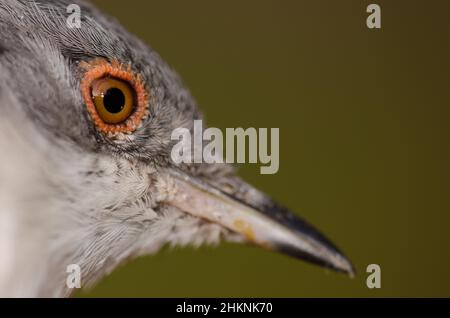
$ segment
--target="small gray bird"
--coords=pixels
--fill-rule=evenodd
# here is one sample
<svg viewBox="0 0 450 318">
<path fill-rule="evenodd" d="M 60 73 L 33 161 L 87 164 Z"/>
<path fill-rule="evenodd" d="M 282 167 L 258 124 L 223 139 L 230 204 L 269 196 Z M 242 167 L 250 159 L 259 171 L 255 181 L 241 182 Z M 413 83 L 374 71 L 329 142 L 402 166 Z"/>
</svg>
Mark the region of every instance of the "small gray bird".
<svg viewBox="0 0 450 318">
<path fill-rule="evenodd" d="M 178 77 L 154 51 L 125 30 L 115 21 L 85 2 L 70 0 L 52 1 L 0 0 L 0 296 L 68 296 L 72 291 L 66 283 L 68 265 L 77 264 L 81 270 L 83 286 L 90 286 L 126 260 L 156 252 L 164 245 L 176 246 L 214 244 L 221 240 L 250 243 L 281 252 L 339 271 L 352 274 L 354 269 L 344 255 L 329 241 L 312 227 L 237 177 L 228 164 L 175 164 L 170 155 L 173 144 L 170 133 L 181 126 L 192 130 L 194 120 L 202 118 L 193 99 Z M 80 27 L 69 27 L 67 8 L 73 3 L 79 5 L 81 14 Z"/>
</svg>

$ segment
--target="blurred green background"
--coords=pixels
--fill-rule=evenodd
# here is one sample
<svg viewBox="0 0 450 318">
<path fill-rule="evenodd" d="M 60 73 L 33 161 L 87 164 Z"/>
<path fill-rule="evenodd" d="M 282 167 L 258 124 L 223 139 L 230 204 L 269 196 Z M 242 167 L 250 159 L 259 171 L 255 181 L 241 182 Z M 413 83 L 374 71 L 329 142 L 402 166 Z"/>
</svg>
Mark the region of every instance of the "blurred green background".
<svg viewBox="0 0 450 318">
<path fill-rule="evenodd" d="M 243 165 L 239 171 L 242 176 L 313 223 L 337 243 L 355 264 L 359 274 L 353 279 L 287 257 L 251 247 L 226 244 L 213 248 L 164 250 L 158 255 L 138 259 L 118 269 L 92 290 L 80 292 L 77 296 L 198 297 L 249 297 L 360 296 L 366 297 L 395 296 L 450 296 L 450 176 L 449 19 L 449 1 L 277 1 L 209 1 L 205 0 L 115 1 L 93 1 L 154 48 L 181 75 L 205 114 L 209 125 L 217 127 L 280 127 L 280 171 L 274 175 L 259 175 L 259 165 Z M 381 4 L 382 29 L 373 31 L 366 27 L 366 6 L 373 2 Z M 367 289 L 366 284 L 366 266 L 372 262 L 382 266 L 381 289 Z"/>
</svg>

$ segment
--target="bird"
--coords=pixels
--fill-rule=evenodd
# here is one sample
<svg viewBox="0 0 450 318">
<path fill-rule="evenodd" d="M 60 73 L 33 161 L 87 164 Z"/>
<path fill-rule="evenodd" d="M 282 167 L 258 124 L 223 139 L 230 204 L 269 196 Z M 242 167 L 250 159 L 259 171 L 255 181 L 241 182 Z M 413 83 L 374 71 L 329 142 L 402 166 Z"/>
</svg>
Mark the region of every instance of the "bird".
<svg viewBox="0 0 450 318">
<path fill-rule="evenodd" d="M 0 297 L 70 297 L 74 290 L 67 286 L 67 265 L 75 264 L 80 267 L 82 286 L 92 286 L 122 264 L 137 257 L 155 254 L 164 246 L 188 246 L 215 245 L 223 241 L 247 244 L 282 253 L 353 276 L 354 269 L 347 257 L 327 238 L 306 221 L 241 179 L 232 165 L 224 163 L 174 163 L 170 156 L 172 145 L 171 132 L 181 126 L 192 131 L 194 120 L 203 120 L 203 115 L 180 77 L 151 47 L 130 33 L 113 18 L 103 13 L 93 5 L 83 0 L 0 0 L 0 254 Z M 69 27 L 67 8 L 73 4 L 80 6 L 80 27 Z"/>
</svg>

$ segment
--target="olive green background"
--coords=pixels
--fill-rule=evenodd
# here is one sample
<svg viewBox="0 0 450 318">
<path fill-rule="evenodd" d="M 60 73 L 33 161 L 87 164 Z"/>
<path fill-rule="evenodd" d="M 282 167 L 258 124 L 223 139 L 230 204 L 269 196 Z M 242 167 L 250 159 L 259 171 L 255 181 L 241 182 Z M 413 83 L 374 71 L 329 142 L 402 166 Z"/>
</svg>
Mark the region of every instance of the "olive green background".
<svg viewBox="0 0 450 318">
<path fill-rule="evenodd" d="M 291 258 L 248 246 L 225 244 L 212 248 L 163 250 L 160 254 L 138 259 L 118 269 L 92 290 L 81 292 L 77 296 L 198 297 L 249 297 L 361 296 L 365 297 L 396 296 L 450 296 L 450 243 L 449 58 L 449 1 L 261 1 L 197 1 L 94 1 L 99 7 L 116 18 L 155 49 L 181 75 L 205 114 L 209 125 L 217 127 L 280 127 L 280 171 L 274 175 L 259 175 L 259 165 L 243 165 L 239 171 L 242 176 L 313 223 L 337 243 L 355 264 L 358 274 L 354 279 L 319 268 Z M 366 27 L 366 6 L 372 2 L 380 4 L 382 9 L 382 29 L 373 31 Z M 366 287 L 366 266 L 372 262 L 382 266 L 381 289 L 371 290 Z"/>
</svg>

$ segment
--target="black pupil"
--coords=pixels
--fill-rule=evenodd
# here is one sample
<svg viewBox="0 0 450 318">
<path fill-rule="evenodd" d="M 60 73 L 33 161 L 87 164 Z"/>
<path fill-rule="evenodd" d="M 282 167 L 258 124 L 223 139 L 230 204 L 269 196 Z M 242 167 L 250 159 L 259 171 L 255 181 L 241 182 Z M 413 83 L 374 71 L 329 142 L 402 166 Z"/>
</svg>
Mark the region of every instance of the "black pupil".
<svg viewBox="0 0 450 318">
<path fill-rule="evenodd" d="M 103 99 L 103 103 L 107 111 L 111 113 L 118 113 L 122 111 L 125 105 L 125 97 L 121 89 L 115 88 L 109 88 L 104 95 Z"/>
</svg>

